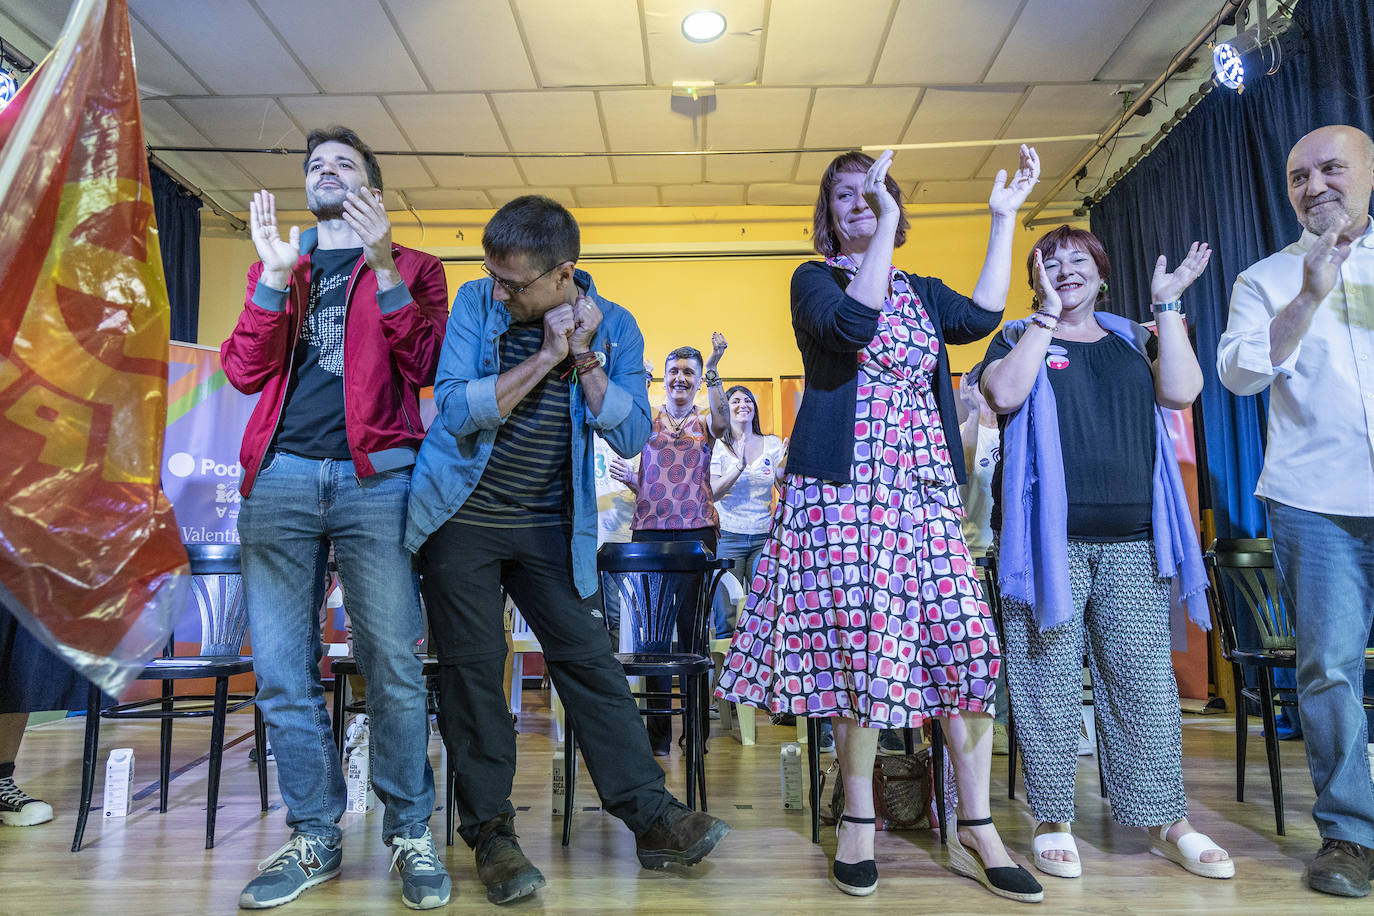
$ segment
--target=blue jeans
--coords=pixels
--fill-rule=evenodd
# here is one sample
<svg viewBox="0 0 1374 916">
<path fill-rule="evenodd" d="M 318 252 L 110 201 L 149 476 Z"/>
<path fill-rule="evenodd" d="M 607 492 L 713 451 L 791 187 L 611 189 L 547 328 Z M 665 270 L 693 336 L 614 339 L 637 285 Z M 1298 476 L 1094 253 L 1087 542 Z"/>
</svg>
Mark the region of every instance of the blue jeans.
<svg viewBox="0 0 1374 916">
<path fill-rule="evenodd" d="M 346 786 L 324 699 L 319 665 L 322 655 L 320 608 L 324 597 L 329 545 L 333 544 L 360 672 L 366 678 L 373 785 L 384 806 L 383 838 L 421 834 L 434 807 L 435 789 L 428 753 L 428 716 L 422 664 L 414 653 L 424 631 L 412 556 L 402 546 L 410 484 L 410 468 L 356 478 L 352 460 L 310 459 L 278 451 L 262 468 L 250 496 L 243 500 L 238 525 L 242 545 L 244 598 L 248 612 L 259 698 L 277 763 L 279 786 L 292 832 L 339 841 L 338 822 L 346 806 Z"/>
<path fill-rule="evenodd" d="M 746 534 L 727 531 L 722 528 L 715 553 L 716 557 L 736 560 L 736 565 L 730 572 L 740 583 L 747 594 L 763 548 L 768 538 L 768 533 Z M 712 626 L 714 638 L 728 638 L 732 636 L 736 624 L 735 615 L 736 608 L 727 598 L 724 588 L 718 588 L 713 596 L 712 613 Z"/>
<path fill-rule="evenodd" d="M 1298 509 L 1270 500 L 1268 504 L 1274 537 L 1275 559 L 1282 595 L 1296 622 L 1299 711 L 1304 734 L 1309 768 L 1317 794 L 1313 815 L 1322 837 L 1374 847 L 1374 788 L 1367 752 L 1368 733 L 1364 707 L 1365 651 L 1374 614 L 1374 518 L 1326 515 Z"/>
</svg>

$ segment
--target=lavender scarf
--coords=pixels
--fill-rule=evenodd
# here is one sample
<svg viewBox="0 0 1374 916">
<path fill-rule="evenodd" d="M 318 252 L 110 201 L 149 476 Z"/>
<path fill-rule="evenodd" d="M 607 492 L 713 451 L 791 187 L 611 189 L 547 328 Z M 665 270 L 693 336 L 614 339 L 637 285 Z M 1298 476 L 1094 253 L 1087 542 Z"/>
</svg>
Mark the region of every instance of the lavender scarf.
<svg viewBox="0 0 1374 916">
<path fill-rule="evenodd" d="M 1002 526 L 999 554 L 999 585 L 1001 593 L 1032 606 L 1042 633 L 1070 619 L 1074 612 L 1067 558 L 1067 502 L 1056 402 L 1043 362 L 1025 404 L 1009 416 L 1003 432 Z M 1204 630 L 1212 629 L 1206 598 L 1206 576 L 1176 458 L 1162 408 L 1156 405 L 1152 511 L 1152 525 L 1159 577 L 1171 580 L 1175 609 L 1186 609 L 1187 617 Z M 1100 311 L 1095 316 L 1100 326 L 1129 343 L 1143 357 L 1148 358 L 1133 321 Z M 1025 319 L 1008 322 L 1001 332 L 1013 346 L 1029 324 Z"/>
</svg>

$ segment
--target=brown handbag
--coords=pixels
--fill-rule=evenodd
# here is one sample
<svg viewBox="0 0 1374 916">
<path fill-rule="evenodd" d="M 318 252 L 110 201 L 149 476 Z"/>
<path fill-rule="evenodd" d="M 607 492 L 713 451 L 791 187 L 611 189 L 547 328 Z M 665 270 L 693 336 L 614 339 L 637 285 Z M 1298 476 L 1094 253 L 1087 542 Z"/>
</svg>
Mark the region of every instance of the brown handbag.
<svg viewBox="0 0 1374 916">
<path fill-rule="evenodd" d="M 877 830 L 930 829 L 935 820 L 932 816 L 933 785 L 930 747 L 924 747 L 911 754 L 875 757 L 872 784 Z M 820 792 L 824 793 L 824 783 L 835 773 L 835 781 L 829 813 L 821 812 L 822 823 L 833 824 L 843 812 L 845 804 L 843 782 L 838 776 L 839 770 L 836 762 L 822 776 Z"/>
</svg>

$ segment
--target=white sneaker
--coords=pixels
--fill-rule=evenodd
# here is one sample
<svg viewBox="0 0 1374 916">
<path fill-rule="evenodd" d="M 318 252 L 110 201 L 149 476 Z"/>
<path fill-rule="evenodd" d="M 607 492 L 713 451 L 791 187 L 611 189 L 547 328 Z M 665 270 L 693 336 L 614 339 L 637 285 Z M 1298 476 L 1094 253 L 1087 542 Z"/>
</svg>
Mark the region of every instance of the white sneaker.
<svg viewBox="0 0 1374 916">
<path fill-rule="evenodd" d="M 53 820 L 53 810 L 49 804 L 30 796 L 17 786 L 11 776 L 0 780 L 0 822 L 7 826 L 20 827 L 41 824 Z"/>
</svg>

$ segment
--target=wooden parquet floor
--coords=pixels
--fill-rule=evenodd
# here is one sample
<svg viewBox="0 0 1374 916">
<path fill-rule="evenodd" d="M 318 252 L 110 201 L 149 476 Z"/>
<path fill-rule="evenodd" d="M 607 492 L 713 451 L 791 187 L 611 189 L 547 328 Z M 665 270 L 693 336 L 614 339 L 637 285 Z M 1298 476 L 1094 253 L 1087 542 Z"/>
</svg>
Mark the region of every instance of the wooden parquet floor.
<svg viewBox="0 0 1374 916">
<path fill-rule="evenodd" d="M 551 764 L 554 751 L 546 692 L 528 690 L 520 727 L 521 763 L 514 794 L 522 847 L 548 878 L 548 888 L 508 909 L 526 913 L 806 913 L 832 910 L 987 914 L 1033 910 L 989 895 L 974 883 L 949 872 L 937 836 L 926 831 L 878 834 L 879 892 L 868 898 L 845 898 L 825 880 L 834 835 L 812 846 L 807 814 L 782 810 L 778 747 L 795 732 L 762 724 L 757 746 L 744 749 L 733 736 L 716 735 L 707 760 L 710 810 L 732 823 L 734 831 L 702 866 L 677 872 L 649 872 L 638 867 L 629 830 L 599 809 L 578 812 L 571 847 L 560 846 L 561 819 L 551 816 Z M 215 850 L 204 851 L 205 769 L 208 723 L 177 723 L 169 811 L 156 812 L 157 730 L 155 723 L 107 723 L 102 730 L 103 756 L 114 746 L 132 746 L 137 758 L 135 811 L 129 818 L 104 820 L 94 811 L 81 853 L 69 852 L 79 787 L 83 720 L 74 718 L 29 729 L 19 756 L 18 775 L 22 787 L 53 804 L 57 818 L 46 826 L 0 829 L 0 914 L 227 914 L 236 912 L 237 895 L 260 861 L 288 838 L 274 781 L 269 814 L 259 812 L 255 770 L 249 759 L 251 714 L 231 716 L 229 737 L 241 739 L 226 751 Z M 1313 794 L 1300 743 L 1283 744 L 1288 836 L 1276 837 L 1258 722 L 1251 733 L 1246 803 L 1235 802 L 1232 718 L 1184 717 L 1185 774 L 1193 823 L 1232 852 L 1239 873 L 1231 882 L 1196 878 L 1149 852 L 1144 832 L 1115 825 L 1099 792 L 1094 758 L 1080 757 L 1077 836 L 1086 875 L 1077 881 L 1040 876 L 1047 890 L 1041 913 L 1275 913 L 1374 911 L 1374 898 L 1348 902 L 1309 892 L 1301 883 L 1303 864 L 1320 842 L 1308 812 Z M 283 910 L 292 914 L 406 913 L 381 835 L 381 811 L 345 816 L 344 870 L 341 877 L 311 890 Z M 993 810 L 1004 839 L 1025 863 L 1033 824 L 1024 802 L 1006 799 L 1006 758 L 993 758 Z M 491 912 L 469 851 L 460 841 L 445 857 L 455 885 L 449 912 Z M 683 761 L 676 753 L 663 762 L 672 791 L 683 794 Z M 594 806 L 597 796 L 582 767 L 578 802 Z M 442 773 L 442 746 L 436 735 L 430 749 L 436 773 Z M 430 822 L 442 843 L 443 811 Z"/>
</svg>

